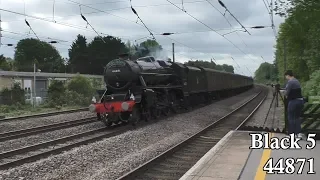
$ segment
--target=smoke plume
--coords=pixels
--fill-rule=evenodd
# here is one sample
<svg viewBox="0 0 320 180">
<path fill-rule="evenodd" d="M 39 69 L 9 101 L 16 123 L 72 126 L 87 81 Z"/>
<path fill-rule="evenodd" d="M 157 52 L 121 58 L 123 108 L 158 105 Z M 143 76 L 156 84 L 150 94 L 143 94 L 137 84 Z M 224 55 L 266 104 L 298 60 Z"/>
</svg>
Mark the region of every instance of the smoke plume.
<svg viewBox="0 0 320 180">
<path fill-rule="evenodd" d="M 168 61 L 169 58 L 167 52 L 162 49 L 158 48 L 153 50 L 148 54 L 148 56 L 152 56 L 157 60 L 163 60 Z"/>
</svg>

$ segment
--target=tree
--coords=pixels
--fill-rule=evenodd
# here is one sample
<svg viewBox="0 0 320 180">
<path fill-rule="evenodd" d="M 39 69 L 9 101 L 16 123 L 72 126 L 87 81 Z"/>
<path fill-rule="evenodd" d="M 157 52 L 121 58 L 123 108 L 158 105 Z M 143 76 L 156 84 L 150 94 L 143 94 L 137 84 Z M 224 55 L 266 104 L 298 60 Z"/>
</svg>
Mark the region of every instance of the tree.
<svg viewBox="0 0 320 180">
<path fill-rule="evenodd" d="M 27 39 L 23 39 L 19 41 L 16 47 L 14 57 L 16 67 L 18 71 L 33 71 L 33 63 L 36 63 L 38 69 L 41 69 L 42 72 L 60 72 L 63 67 L 62 57 L 60 55 L 56 48 L 54 47 L 50 44 L 46 42 L 40 41 L 37 39 L 29 38 Z"/>
<path fill-rule="evenodd" d="M 206 68 L 214 69 L 216 70 L 223 71 L 227 72 L 234 73 L 234 69 L 233 66 L 231 66 L 226 64 L 220 65 L 216 65 L 211 59 L 211 62 L 201 60 L 197 60 L 195 61 L 189 61 L 185 63 L 186 65 L 193 66 L 198 66 Z"/>
<path fill-rule="evenodd" d="M 6 59 L 8 58 L 4 57 L 3 53 L 1 56 L 0 54 L 0 69 L 6 71 L 12 70 L 12 68 L 10 62 Z"/>
<path fill-rule="evenodd" d="M 71 72 L 88 73 L 88 66 L 90 65 L 88 52 L 87 41 L 86 37 L 79 34 L 77 37 L 77 38 L 72 44 L 70 49 L 68 50 L 69 54 L 68 68 Z"/>
<path fill-rule="evenodd" d="M 138 45 L 130 44 L 132 43 L 128 40 L 126 44 L 125 43 L 127 50 L 128 48 L 128 51 L 130 55 L 134 55 L 136 52 L 136 46 Z"/>
<path fill-rule="evenodd" d="M 148 40 L 141 42 L 138 46 L 136 45 L 135 47 L 136 53 L 133 55 L 138 58 L 141 57 L 148 56 L 148 55 L 157 57 L 158 56 L 162 56 L 158 58 L 165 58 L 162 52 L 163 49 L 156 40 L 152 40 L 148 39 Z"/>
<path fill-rule="evenodd" d="M 261 83 L 270 83 L 277 82 L 277 70 L 275 65 L 265 62 L 264 64 L 263 62 L 255 72 L 255 81 Z"/>
<path fill-rule="evenodd" d="M 320 1 L 316 0 L 288 0 L 284 1 L 279 1 L 275 9 L 277 13 L 281 16 L 287 17 L 284 23 L 280 25 L 279 32 L 276 46 L 275 59 L 275 63 L 279 71 L 278 76 L 282 83 L 284 82 L 283 76 L 285 68 L 284 65 L 284 44 L 286 44 L 287 69 L 292 69 L 297 77 L 303 82 L 305 82 L 309 80 L 311 74 L 320 68 L 320 31 L 319 33 L 320 25 Z"/>
<path fill-rule="evenodd" d="M 104 66 L 105 68 L 106 64 L 110 62 L 111 60 L 116 59 L 120 56 L 118 55 L 122 53 L 128 52 L 128 50 L 124 43 L 118 38 L 111 36 L 106 36 L 108 37 L 103 37 L 103 41 L 100 37 L 95 37 L 92 42 L 91 41 L 88 45 L 88 54 L 90 58 L 88 60 L 89 64 L 86 68 L 88 73 L 95 74 L 103 74 Z"/>
</svg>

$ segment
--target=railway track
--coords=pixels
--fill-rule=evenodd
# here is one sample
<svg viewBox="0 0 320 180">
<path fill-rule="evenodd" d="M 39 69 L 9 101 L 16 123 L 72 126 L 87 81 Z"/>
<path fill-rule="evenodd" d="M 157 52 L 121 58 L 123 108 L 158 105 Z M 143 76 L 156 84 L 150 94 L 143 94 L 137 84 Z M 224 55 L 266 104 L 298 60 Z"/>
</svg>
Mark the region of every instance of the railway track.
<svg viewBox="0 0 320 180">
<path fill-rule="evenodd" d="M 6 132 L 4 133 L 0 133 L 0 142 L 7 141 L 7 140 L 16 139 L 22 137 L 24 137 L 40 133 L 48 132 L 56 130 L 61 129 L 78 126 L 85 124 L 90 124 L 88 123 L 97 122 L 96 117 L 92 117 L 88 118 L 84 118 L 76 120 L 68 121 L 60 123 L 56 123 L 47 125 L 30 128 L 19 130 Z"/>
<path fill-rule="evenodd" d="M 0 153 L 0 170 L 6 169 L 21 165 L 25 163 L 31 162 L 47 157 L 51 155 L 58 154 L 64 151 L 69 150 L 73 148 L 100 140 L 104 138 L 109 138 L 118 135 L 127 131 L 133 129 L 141 128 L 164 118 L 169 117 L 174 114 L 169 114 L 171 115 L 161 117 L 155 121 L 151 119 L 151 122 L 141 124 L 135 127 L 131 126 L 126 126 L 125 127 L 126 123 L 114 126 L 110 128 L 103 127 L 103 128 L 93 130 L 52 140 L 20 148 L 5 152 Z M 71 127 L 96 121 L 94 116 L 94 118 L 84 118 L 84 119 L 65 122 L 36 127 L 22 130 L 7 132 L 0 135 L 0 142 L 39 133 L 45 132 Z M 196 109 L 202 107 L 200 104 L 199 107 L 193 109 L 185 112 L 188 112 Z"/>
<path fill-rule="evenodd" d="M 125 131 L 129 130 L 128 126 L 124 126 L 119 128 L 113 129 L 107 128 L 105 127 L 85 132 L 80 133 L 73 135 L 44 142 L 33 145 L 20 148 L 5 152 L 0 153 L 0 170 L 11 168 L 16 166 L 50 156 L 51 155 L 60 153 L 78 146 L 83 145 L 97 141 L 106 138 L 112 137 L 125 132 Z"/>
<path fill-rule="evenodd" d="M 22 116 L 14 117 L 4 118 L 0 118 L 0 122 L 4 122 L 16 120 L 26 119 L 40 117 L 44 117 L 56 115 L 63 114 L 78 112 L 84 111 L 88 111 L 88 109 L 86 106 L 85 108 L 73 109 L 71 110 L 59 111 L 47 113 L 43 113 L 31 115 Z"/>
<path fill-rule="evenodd" d="M 175 146 L 140 166 L 117 179 L 125 180 L 128 179 L 132 180 L 137 179 L 141 180 L 145 179 L 170 180 L 170 179 L 175 180 L 179 179 L 186 172 L 209 150 L 221 139 L 231 130 L 239 129 L 253 114 L 260 106 L 266 98 L 267 91 L 263 89 L 256 95 L 251 99 L 238 108 L 233 111 L 205 128 L 184 141 Z"/>
</svg>

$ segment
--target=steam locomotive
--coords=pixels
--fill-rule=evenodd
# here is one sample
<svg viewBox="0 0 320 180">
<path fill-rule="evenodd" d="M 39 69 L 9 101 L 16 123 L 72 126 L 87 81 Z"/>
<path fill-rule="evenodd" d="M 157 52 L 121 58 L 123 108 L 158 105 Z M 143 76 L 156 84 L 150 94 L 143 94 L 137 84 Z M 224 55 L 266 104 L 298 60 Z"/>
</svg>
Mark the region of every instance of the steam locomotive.
<svg viewBox="0 0 320 180">
<path fill-rule="evenodd" d="M 143 57 L 133 61 L 128 58 L 126 54 L 121 57 L 111 61 L 106 65 L 104 73 L 104 79 L 107 89 L 100 93 L 101 100 L 95 102 L 88 107 L 90 111 L 97 114 L 98 119 L 104 122 L 106 126 L 110 126 L 114 124 L 125 122 L 130 122 L 135 124 L 140 120 L 156 119 L 163 115 L 167 115 L 172 112 L 177 113 L 182 110 L 191 108 L 201 103 L 209 103 L 214 99 L 245 91 L 249 89 L 253 86 L 253 79 L 250 77 L 229 73 L 201 67 L 188 66 L 180 63 L 161 60 L 157 60 L 151 56 Z"/>
</svg>

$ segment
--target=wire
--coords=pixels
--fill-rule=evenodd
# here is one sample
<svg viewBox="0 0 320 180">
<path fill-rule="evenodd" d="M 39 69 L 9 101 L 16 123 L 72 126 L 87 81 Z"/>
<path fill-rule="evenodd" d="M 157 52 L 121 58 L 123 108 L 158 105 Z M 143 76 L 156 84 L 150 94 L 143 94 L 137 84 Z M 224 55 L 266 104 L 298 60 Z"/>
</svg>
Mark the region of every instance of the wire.
<svg viewBox="0 0 320 180">
<path fill-rule="evenodd" d="M 59 41 L 59 45 L 60 44 L 68 46 L 70 46 L 62 43 L 60 42 L 66 42 L 71 43 L 73 42 L 57 39 L 58 38 L 44 37 L 39 36 L 40 39 L 47 39 L 57 41 Z M 30 34 L 28 34 L 17 32 L 9 31 L 5 30 L 1 30 L 4 32 L 17 35 L 25 37 L 30 36 Z"/>
<path fill-rule="evenodd" d="M 79 5 L 79 4 L 86 7 L 97 10 L 97 11 L 106 13 L 107 14 L 113 15 L 114 16 L 131 22 L 133 23 L 135 23 L 125 18 L 114 15 L 105 11 L 94 8 L 87 5 L 75 2 L 71 0 L 67 0 L 69 1 Z M 64 23 L 58 23 L 65 26 L 67 26 L 75 28 L 80 29 L 79 27 Z M 245 54 L 244 52 L 228 39 L 224 37 L 227 40 L 232 44 L 238 49 Z M 34 18 L 46 21 L 52 22 L 52 21 L 42 18 L 32 16 L 34 17 Z M 19 13 L 7 10 L 1 9 L 0 7 L 0 10 L 2 10 L 13 13 L 17 14 L 21 14 Z M 174 41 L 176 40 L 172 39 L 170 39 Z M 153 5 L 156 6 L 160 6 L 158 5 Z M 86 29 L 81 29 L 84 30 L 88 30 Z M 193 2 L 188 2 L 190 3 L 191 3 Z M 199 2 L 201 1 L 196 1 Z M 187 3 L 187 2 L 183 2 L 186 3 Z M 220 35 L 219 32 L 218 34 Z M 181 44 L 183 43 L 178 43 Z M 194 1 L 193 3 L 195 3 Z M 171 2 L 170 4 L 172 4 Z M 167 5 L 166 3 L 165 5 Z M 187 45 L 186 47 L 188 47 Z"/>
<path fill-rule="evenodd" d="M 25 22 L 30 29 L 32 31 L 39 41 L 40 41 L 39 37 L 37 35 L 27 20 L 25 18 Z"/>
<path fill-rule="evenodd" d="M 81 27 L 73 25 L 60 22 L 56 21 L 57 22 L 54 22 L 51 20 L 44 18 L 28 15 L 26 14 L 27 17 L 33 18 L 39 20 L 46 21 L 48 22 L 57 24 L 73 28 L 86 31 L 92 31 L 84 27 Z M 19 15 L 23 15 L 24 17 L 24 14 L 17 12 L 4 9 L 0 8 L 0 10 L 11 13 Z M 182 45 L 184 44 L 178 42 L 175 40 L 171 38 L 166 37 L 166 38 L 176 42 Z M 123 39 L 128 40 L 130 41 L 131 40 L 126 38 L 120 37 Z M 189 48 L 192 49 L 194 49 L 190 47 L 185 45 L 184 46 Z M 100 34 L 107 35 L 109 34 L 102 33 Z M 198 51 L 200 50 L 195 50 Z"/>
<path fill-rule="evenodd" d="M 0 14 L 0 48 L 2 44 L 2 37 L 1 39 L 2 35 L 2 31 L 1 33 L 2 29 L 2 20 L 1 11 Z M 2 0 L 0 0 L 0 7 L 2 3 Z"/>
<path fill-rule="evenodd" d="M 271 5 L 270 3 L 271 9 L 270 7 L 271 19 L 271 23 L 272 25 L 271 24 L 275 37 L 276 38 L 277 38 L 277 34 L 274 23 L 273 14 L 273 0 L 271 0 Z"/>
<path fill-rule="evenodd" d="M 231 27 L 233 27 L 231 23 L 222 12 L 217 9 L 209 0 L 206 0 L 213 8 L 221 14 L 229 25 Z M 245 46 L 248 47 L 248 46 L 243 39 L 239 34 L 238 32 L 235 32 Z M 250 58 L 251 59 L 256 62 L 254 59 Z M 250 50 L 251 54 L 254 54 L 251 52 Z"/>
<path fill-rule="evenodd" d="M 224 8 L 225 8 L 226 11 L 240 24 L 243 29 L 245 29 L 246 32 L 250 35 L 251 35 L 248 31 L 242 24 L 230 11 L 221 0 L 218 0 L 219 4 Z"/>
<path fill-rule="evenodd" d="M 234 46 L 236 48 L 244 54 L 246 55 L 247 54 L 243 51 L 231 41 L 227 38 L 225 37 L 221 34 L 212 28 L 201 21 L 190 14 L 188 12 L 184 11 L 176 5 L 170 1 L 168 0 L 167 1 L 177 8 L 181 10 L 197 21 L 205 26 L 216 33 L 221 36 Z"/>
<path fill-rule="evenodd" d="M 156 39 L 153 34 L 145 24 L 140 17 L 136 11 L 132 6 L 132 0 L 130 0 L 131 9 L 133 12 L 138 18 L 142 23 L 144 26 L 148 31 L 153 38 L 155 41 Z"/>
<path fill-rule="evenodd" d="M 35 19 L 44 21 L 57 24 L 64 26 L 73 28 L 85 31 L 88 31 L 95 32 L 95 31 L 87 29 L 87 28 L 80 26 L 78 26 L 66 23 L 56 21 L 56 22 L 51 21 L 53 20 L 48 19 L 35 16 L 25 14 L 27 15 L 24 15 L 24 14 L 17 12 L 8 10 L 0 8 L 0 10 L 6 12 L 10 13 L 24 16 Z M 126 40 L 130 40 L 125 38 L 124 37 L 124 36 L 122 36 L 120 37 Z M 107 35 L 111 36 L 111 35 L 103 33 L 100 34 Z"/>
<path fill-rule="evenodd" d="M 55 23 L 55 0 L 53 0 L 53 20 Z"/>
<path fill-rule="evenodd" d="M 87 25 L 89 25 L 93 31 L 97 34 L 100 39 L 101 37 L 101 40 L 105 43 L 106 43 L 103 38 L 103 37 L 100 36 L 100 35 L 95 29 L 88 21 L 84 15 L 82 14 L 81 9 L 81 5 L 79 5 L 80 9 L 80 13 L 83 20 L 87 22 Z"/>
</svg>

